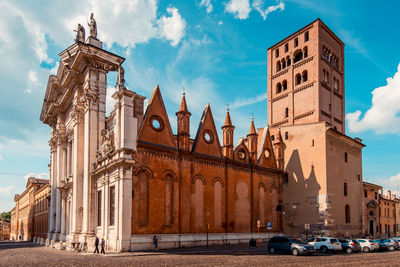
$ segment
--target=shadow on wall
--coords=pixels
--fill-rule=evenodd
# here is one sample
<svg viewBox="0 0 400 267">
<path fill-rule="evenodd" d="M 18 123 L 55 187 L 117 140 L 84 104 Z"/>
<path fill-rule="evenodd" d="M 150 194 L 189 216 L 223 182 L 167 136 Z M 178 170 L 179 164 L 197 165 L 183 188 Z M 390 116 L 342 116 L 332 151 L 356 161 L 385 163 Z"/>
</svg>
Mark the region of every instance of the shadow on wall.
<svg viewBox="0 0 400 267">
<path fill-rule="evenodd" d="M 318 167 L 311 164 L 311 166 L 303 166 L 300 159 L 298 150 L 296 148 L 291 155 L 285 170 L 288 175 L 288 183 L 283 185 L 283 208 L 282 212 L 284 233 L 290 235 L 311 235 L 322 234 L 324 229 L 326 231 L 326 223 L 328 219 L 326 195 L 318 195 L 321 187 L 317 180 L 315 172 Z M 310 169 L 307 179 L 302 171 Z M 306 224 L 309 224 L 309 229 L 306 229 Z"/>
</svg>

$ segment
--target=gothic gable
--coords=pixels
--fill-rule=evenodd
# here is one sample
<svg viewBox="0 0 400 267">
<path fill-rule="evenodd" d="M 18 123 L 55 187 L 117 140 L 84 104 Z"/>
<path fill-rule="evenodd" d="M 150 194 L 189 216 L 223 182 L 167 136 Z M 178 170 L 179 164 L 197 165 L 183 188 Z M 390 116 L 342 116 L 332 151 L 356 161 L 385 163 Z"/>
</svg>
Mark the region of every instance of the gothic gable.
<svg viewBox="0 0 400 267">
<path fill-rule="evenodd" d="M 209 155 L 218 157 L 222 157 L 222 153 L 217 131 L 215 125 L 210 106 L 211 105 L 207 104 L 203 112 L 202 117 L 200 121 L 198 129 L 194 142 L 192 152 L 197 153 Z"/>
<path fill-rule="evenodd" d="M 158 85 L 157 85 L 152 95 L 146 110 L 144 117 L 138 136 L 138 141 L 160 145 L 176 149 L 176 145 L 174 139 L 171 127 L 166 110 L 164 104 L 160 90 Z"/>
<path fill-rule="evenodd" d="M 260 145 L 259 143 L 258 153 L 257 157 L 259 166 L 273 168 L 277 168 L 276 163 L 274 152 L 271 139 L 270 132 L 268 127 L 265 127 L 262 135 Z"/>
<path fill-rule="evenodd" d="M 239 143 L 234 150 L 234 160 L 246 163 L 250 162 L 249 161 L 249 155 L 250 157 L 249 151 L 245 143 L 245 139 L 243 138 L 241 138 L 239 142 Z"/>
</svg>

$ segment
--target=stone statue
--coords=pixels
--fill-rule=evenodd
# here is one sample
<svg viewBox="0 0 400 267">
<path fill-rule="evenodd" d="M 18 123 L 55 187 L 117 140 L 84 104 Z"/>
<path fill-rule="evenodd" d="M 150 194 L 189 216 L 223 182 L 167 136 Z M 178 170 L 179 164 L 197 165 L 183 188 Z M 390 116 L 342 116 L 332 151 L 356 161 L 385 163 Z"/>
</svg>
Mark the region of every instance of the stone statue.
<svg viewBox="0 0 400 267">
<path fill-rule="evenodd" d="M 118 76 L 117 85 L 118 85 L 123 87 L 125 83 L 124 76 L 124 68 L 121 66 L 119 66 L 118 71 Z"/>
<path fill-rule="evenodd" d="M 78 24 L 77 30 L 73 30 L 77 33 L 75 41 L 78 42 L 84 42 L 85 40 L 85 31 L 84 27 L 80 24 Z"/>
<path fill-rule="evenodd" d="M 97 39 L 97 24 L 95 18 L 94 20 L 94 15 L 92 12 L 90 18 L 90 23 L 88 23 L 88 25 L 90 28 L 90 37 L 95 38 L 93 39 Z"/>
<path fill-rule="evenodd" d="M 102 139 L 101 142 L 101 151 L 104 156 L 110 154 L 114 149 L 111 142 L 111 136 L 110 132 L 106 129 L 103 129 L 101 132 Z"/>
</svg>

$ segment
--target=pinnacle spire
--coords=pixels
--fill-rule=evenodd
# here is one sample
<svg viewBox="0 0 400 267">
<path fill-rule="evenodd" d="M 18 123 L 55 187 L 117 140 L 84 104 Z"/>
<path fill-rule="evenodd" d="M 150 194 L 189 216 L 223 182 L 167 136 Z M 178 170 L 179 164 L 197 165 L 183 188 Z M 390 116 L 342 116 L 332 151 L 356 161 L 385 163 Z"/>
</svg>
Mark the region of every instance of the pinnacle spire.
<svg viewBox="0 0 400 267">
<path fill-rule="evenodd" d="M 185 91 L 184 93 L 183 91 L 182 98 L 179 110 L 178 112 L 188 112 L 187 103 L 186 105 Z"/>
<path fill-rule="evenodd" d="M 252 116 L 251 121 L 250 129 L 249 131 L 249 135 L 252 134 L 256 134 L 256 131 L 254 123 L 254 116 Z"/>
<path fill-rule="evenodd" d="M 229 107 L 228 106 L 225 120 L 224 126 L 232 126 L 232 124 L 229 111 Z"/>
</svg>

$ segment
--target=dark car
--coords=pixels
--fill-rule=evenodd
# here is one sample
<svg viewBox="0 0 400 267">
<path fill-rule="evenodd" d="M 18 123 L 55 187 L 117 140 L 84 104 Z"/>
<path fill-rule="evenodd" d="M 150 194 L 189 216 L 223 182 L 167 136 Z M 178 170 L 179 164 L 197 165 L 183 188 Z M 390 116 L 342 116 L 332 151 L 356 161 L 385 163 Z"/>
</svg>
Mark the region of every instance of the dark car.
<svg viewBox="0 0 400 267">
<path fill-rule="evenodd" d="M 341 244 L 342 248 L 343 251 L 349 254 L 353 252 L 359 252 L 361 251 L 361 247 L 360 243 L 356 240 L 346 239 L 338 239 Z"/>
<path fill-rule="evenodd" d="M 313 246 L 297 238 L 292 238 L 284 236 L 275 236 L 270 239 L 268 243 L 268 251 L 273 254 L 274 253 L 288 253 L 296 256 L 298 255 L 302 255 L 307 254 L 305 255 L 313 254 L 314 250 Z"/>
<path fill-rule="evenodd" d="M 380 250 L 387 250 L 391 251 L 395 250 L 399 243 L 392 239 L 379 239 L 381 240 L 377 240 L 380 248 Z"/>
</svg>

